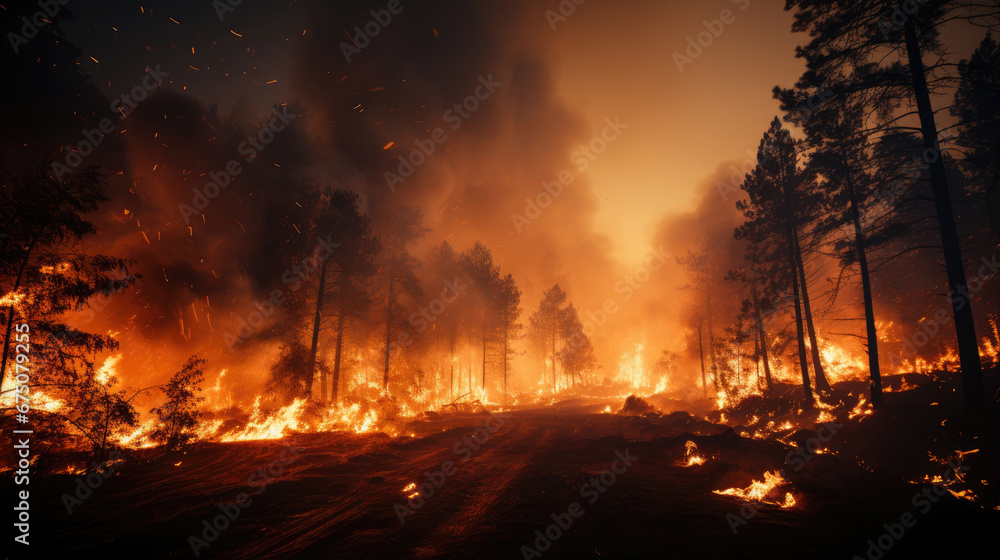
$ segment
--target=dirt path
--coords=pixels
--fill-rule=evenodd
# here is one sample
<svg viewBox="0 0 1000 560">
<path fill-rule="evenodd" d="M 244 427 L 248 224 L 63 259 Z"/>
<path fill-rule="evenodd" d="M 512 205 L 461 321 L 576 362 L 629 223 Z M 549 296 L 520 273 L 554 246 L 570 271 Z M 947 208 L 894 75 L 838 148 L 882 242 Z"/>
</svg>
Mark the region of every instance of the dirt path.
<svg viewBox="0 0 1000 560">
<path fill-rule="evenodd" d="M 787 486 L 800 503 L 792 510 L 760 505 L 734 535 L 726 514 L 740 515 L 740 501 L 711 491 L 745 485 L 765 471 L 781 468 L 788 447 L 776 442 L 744 439 L 718 425 L 692 435 L 692 426 L 708 426 L 689 417 L 633 418 L 602 414 L 570 414 L 568 410 L 515 411 L 473 451 L 466 439 L 484 426 L 486 416 L 472 416 L 413 426 L 417 438 L 323 434 L 301 435 L 288 438 L 302 449 L 294 458 L 280 442 L 257 442 L 209 445 L 175 459 L 139 465 L 108 481 L 67 516 L 60 494 L 74 489 L 73 477 L 49 478 L 37 501 L 40 519 L 32 532 L 46 537 L 33 552 L 33 558 L 66 557 L 76 553 L 122 559 L 121 550 L 149 550 L 148 558 L 195 558 L 187 536 L 202 536 L 204 521 L 220 515 L 219 504 L 233 503 L 242 491 L 253 501 L 214 539 L 199 550 L 201 557 L 235 559 L 268 558 L 525 558 L 524 547 L 543 546 L 542 558 L 852 558 L 883 532 L 882 525 L 913 509 L 910 499 L 918 487 L 874 473 L 831 455 L 816 456 Z M 957 535 L 996 523 L 998 514 L 949 498 L 918 520 L 925 531 L 909 530 L 886 557 L 916 557 L 936 550 L 954 553 Z M 454 461 L 454 471 L 402 523 L 394 506 L 407 504 L 405 486 L 426 481 L 424 472 L 440 470 L 445 461 Z M 548 548 L 535 534 L 553 523 L 552 514 L 573 522 Z M 680 464 L 687 440 L 693 440 L 709 461 L 691 469 Z M 603 492 L 581 487 L 613 466 L 621 470 Z M 250 476 L 269 466 L 280 473 L 270 479 Z M 575 501 L 583 513 L 576 519 L 566 513 Z M 627 468 L 618 457 L 626 453 L 635 458 Z"/>
</svg>

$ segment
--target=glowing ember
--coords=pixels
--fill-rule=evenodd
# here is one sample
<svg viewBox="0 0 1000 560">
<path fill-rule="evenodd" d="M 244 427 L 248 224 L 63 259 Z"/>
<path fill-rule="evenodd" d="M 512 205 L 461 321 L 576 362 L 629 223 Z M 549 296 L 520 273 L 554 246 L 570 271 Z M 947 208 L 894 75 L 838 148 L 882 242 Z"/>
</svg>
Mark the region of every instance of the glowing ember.
<svg viewBox="0 0 1000 560">
<path fill-rule="evenodd" d="M 874 412 L 873 411 L 870 404 L 866 403 L 866 399 L 860 396 L 858 404 L 849 412 L 849 418 L 852 419 L 859 417 L 870 415 Z"/>
</svg>

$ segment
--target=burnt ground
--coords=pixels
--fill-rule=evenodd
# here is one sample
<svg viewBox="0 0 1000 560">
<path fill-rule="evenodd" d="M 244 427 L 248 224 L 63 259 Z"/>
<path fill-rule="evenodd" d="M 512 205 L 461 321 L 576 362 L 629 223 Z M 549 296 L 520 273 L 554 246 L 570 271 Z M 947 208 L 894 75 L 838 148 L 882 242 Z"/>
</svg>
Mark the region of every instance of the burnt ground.
<svg viewBox="0 0 1000 560">
<path fill-rule="evenodd" d="M 220 503 L 240 514 L 199 552 L 201 558 L 508 558 L 526 558 L 523 546 L 535 546 L 538 535 L 577 502 L 582 513 L 539 557 L 556 559 L 765 558 L 916 558 L 961 557 L 992 548 L 1000 517 L 996 416 L 964 417 L 953 386 L 930 379 L 916 390 L 890 394 L 891 409 L 848 421 L 847 410 L 859 387 L 838 385 L 833 415 L 842 426 L 825 445 L 829 451 L 801 462 L 785 462 L 792 445 L 814 436 L 816 411 L 801 411 L 782 398 L 749 402 L 726 415 L 729 426 L 716 423 L 719 413 L 622 415 L 601 413 L 608 404 L 620 408 L 622 400 L 573 400 L 535 409 L 499 414 L 507 418 L 474 450 L 462 440 L 487 424 L 487 414 L 467 414 L 413 422 L 406 437 L 345 434 L 291 434 L 281 441 L 201 444 L 182 454 L 131 459 L 68 514 L 60 495 L 75 492 L 77 476 L 56 475 L 32 479 L 30 556 L 14 544 L 10 558 L 195 558 L 188 536 L 205 537 L 203 523 L 221 515 Z M 744 486 L 782 468 L 790 482 L 772 494 L 779 498 L 791 491 L 798 504 L 787 509 L 716 494 L 712 490 Z M 937 459 L 976 449 L 962 458 L 965 482 L 951 489 L 975 491 L 977 502 L 934 494 L 924 476 L 948 471 Z M 425 481 L 423 472 L 440 470 L 445 461 L 455 462 L 453 474 L 436 478 L 440 486 L 401 522 L 395 506 L 407 504 L 405 486 Z M 795 421 L 796 429 L 779 431 L 764 439 L 746 438 L 756 427 L 742 427 L 754 415 L 758 423 Z M 896 527 L 899 537 L 882 536 L 889 553 L 867 555 L 871 544 L 909 512 L 915 521 L 913 528 Z M 602 493 L 581 486 L 614 466 L 621 471 Z M 694 441 L 706 464 L 683 467 L 686 441 Z M 4 477 L 0 493 L 13 496 L 11 477 Z M 250 495 L 245 509 L 234 505 L 241 493 Z M 731 529 L 742 508 L 748 519 Z M 631 467 L 614 461 L 628 453 Z M 926 490 L 936 503 L 915 496 Z M 286 444 L 300 448 L 294 457 Z"/>
</svg>

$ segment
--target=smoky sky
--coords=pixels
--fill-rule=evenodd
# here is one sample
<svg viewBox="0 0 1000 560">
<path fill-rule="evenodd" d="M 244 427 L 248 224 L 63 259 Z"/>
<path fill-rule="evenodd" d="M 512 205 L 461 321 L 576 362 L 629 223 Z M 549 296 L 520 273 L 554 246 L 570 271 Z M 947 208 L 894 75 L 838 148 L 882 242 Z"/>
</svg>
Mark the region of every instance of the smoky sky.
<svg viewBox="0 0 1000 560">
<path fill-rule="evenodd" d="M 618 354 L 641 341 L 650 353 L 679 348 L 694 361 L 692 321 L 700 312 L 676 260 L 699 236 L 734 260 L 743 252 L 730 238 L 739 218 L 733 199 L 721 199 L 716 182 L 732 180 L 728 160 L 752 150 L 778 106 L 769 98 L 771 84 L 794 77 L 798 69 L 780 2 L 752 2 L 745 15 L 688 71 L 677 73 L 669 54 L 728 2 L 672 8 L 666 2 L 587 2 L 554 30 L 544 13 L 558 2 L 488 1 L 400 2 L 401 11 L 384 20 L 388 2 L 244 2 L 219 15 L 211 2 L 71 2 L 18 54 L 5 49 L 2 59 L 16 77 L 3 91 L 8 127 L 2 142 L 4 170 L 14 172 L 47 157 L 61 158 L 105 117 L 116 127 L 81 165 L 100 165 L 110 176 L 111 201 L 93 217 L 101 233 L 89 241 L 91 250 L 135 259 L 143 280 L 131 293 L 115 296 L 98 313 L 81 312 L 91 329 L 118 333 L 125 357 L 121 367 L 132 384 L 147 384 L 176 370 L 191 353 L 208 358 L 210 370 L 231 369 L 233 379 L 259 381 L 278 341 L 303 326 L 296 306 L 273 315 L 231 354 L 223 338 L 277 289 L 300 304 L 309 299 L 308 286 L 291 293 L 283 273 L 312 254 L 318 242 L 303 216 L 318 190 L 329 186 L 358 192 L 378 234 L 398 207 L 419 207 L 428 231 L 414 249 L 423 260 L 445 239 L 461 251 L 482 240 L 523 290 L 524 321 L 549 285 L 560 282 L 584 318 L 595 325 L 593 337 L 604 375 L 612 373 Z M 125 119 L 114 113 L 111 101 L 141 85 L 148 67 L 170 73 Z M 241 170 L 200 213 L 186 217 L 182 209 L 234 160 Z M 249 161 L 241 146 L 280 110 L 296 117 Z M 648 238 L 625 248 L 601 226 L 610 207 L 619 223 L 648 225 Z M 580 153 L 617 120 L 620 129 L 590 169 L 581 165 Z M 921 277 L 919 293 L 937 296 L 941 271 L 915 263 L 905 274 Z M 19 18 L 37 11 L 37 3 L 18 1 L 4 6 L 4 28 L 20 28 Z M 889 317 L 920 319 L 896 289 Z M 391 188 L 386 173 L 401 173 L 400 158 L 422 162 Z M 854 294 L 830 313 L 858 316 Z M 641 263 L 663 252 L 670 255 L 655 271 L 643 271 Z M 761 44 L 752 61 L 745 45 Z M 361 40 L 355 28 L 378 31 Z M 695 165 L 687 148 L 702 150 Z M 617 311 L 600 315 L 609 299 Z M 888 290 L 905 284 L 882 280 Z"/>
<path fill-rule="evenodd" d="M 57 102 L 50 98 L 32 99 L 33 90 L 81 91 L 91 98 L 74 101 L 88 111 L 62 126 L 42 126 L 16 157 L 63 157 L 65 144 L 75 145 L 103 118 L 115 118 L 115 131 L 80 165 L 101 164 L 111 175 L 111 201 L 94 218 L 101 233 L 91 241 L 93 250 L 133 258 L 144 279 L 132 293 L 114 296 L 89 324 L 118 333 L 126 357 L 121 369 L 141 372 L 131 380 L 144 383 L 176 368 L 188 354 L 198 353 L 219 368 L 251 361 L 259 349 L 296 327 L 296 317 L 276 313 L 231 355 L 222 339 L 276 289 L 289 290 L 282 272 L 307 257 L 317 243 L 296 210 L 323 186 L 359 191 L 376 231 L 396 207 L 419 207 L 429 231 L 415 251 L 421 256 L 445 239 L 461 250 L 480 240 L 488 245 L 505 272 L 512 272 L 524 290 L 526 315 L 545 288 L 560 281 L 580 309 L 596 306 L 613 290 L 616 265 L 610 256 L 611 242 L 592 227 L 598 203 L 586 178 L 571 161 L 571 154 L 596 133 L 556 94 L 547 45 L 552 38 L 525 24 L 527 3 L 402 2 L 403 10 L 348 61 L 342 50 L 356 26 L 368 26 L 381 5 L 340 7 L 320 3 L 288 5 L 293 14 L 270 19 L 258 8 L 238 7 L 223 25 L 207 7 L 204 14 L 152 2 L 138 16 L 133 5 L 112 3 L 69 21 L 70 36 L 86 31 L 101 36 L 92 44 L 117 43 L 94 62 L 82 53 L 63 53 L 52 64 L 77 67 L 53 83 L 37 70 L 47 65 L 22 62 L 26 79 L 16 101 L 39 111 Z M 239 75 L 257 61 L 267 61 L 283 79 L 281 99 L 253 87 L 206 85 L 199 73 Z M 147 65 L 170 75 L 122 120 L 110 111 L 111 99 L 141 84 Z M 297 118 L 249 162 L 239 148 L 267 122 L 273 111 L 291 109 Z M 237 52 L 230 46 L 237 36 L 288 35 L 305 20 L 309 31 L 278 52 Z M 196 215 L 186 215 L 179 205 L 190 205 L 233 160 L 242 170 Z M 385 172 L 398 172 L 400 155 L 407 159 L 419 143 L 434 149 L 404 182 L 389 188 Z M 54 35 L 36 44 L 40 57 L 67 46 L 67 38 Z M 572 180 L 554 191 L 543 187 L 569 174 Z M 512 214 L 531 216 L 519 232 Z M 147 19 L 168 20 L 152 27 Z"/>
</svg>

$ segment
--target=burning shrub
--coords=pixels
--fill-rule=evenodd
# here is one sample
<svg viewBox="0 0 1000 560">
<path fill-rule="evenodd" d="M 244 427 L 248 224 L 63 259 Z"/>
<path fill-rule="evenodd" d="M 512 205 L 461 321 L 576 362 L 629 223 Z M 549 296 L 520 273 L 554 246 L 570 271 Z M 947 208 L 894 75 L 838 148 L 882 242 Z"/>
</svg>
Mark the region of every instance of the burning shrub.
<svg viewBox="0 0 1000 560">
<path fill-rule="evenodd" d="M 623 406 L 617 413 L 623 415 L 640 416 L 651 413 L 655 413 L 657 410 L 644 399 L 635 395 L 627 397 Z"/>
<path fill-rule="evenodd" d="M 309 358 L 310 354 L 308 349 L 298 340 L 281 345 L 279 359 L 271 366 L 269 379 L 266 385 L 266 389 L 272 396 L 276 404 L 283 405 L 290 404 L 293 400 L 306 397 L 310 387 L 310 381 L 313 375 L 313 366 Z"/>
<path fill-rule="evenodd" d="M 157 415 L 161 423 L 150 435 L 153 441 L 164 443 L 167 451 L 172 450 L 187 443 L 194 438 L 194 429 L 198 424 L 201 414 L 198 405 L 205 398 L 196 396 L 195 392 L 201 392 L 201 383 L 204 379 L 203 367 L 205 360 L 192 356 L 179 372 L 174 374 L 165 389 L 167 399 L 165 403 L 151 411 Z"/>
</svg>

